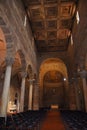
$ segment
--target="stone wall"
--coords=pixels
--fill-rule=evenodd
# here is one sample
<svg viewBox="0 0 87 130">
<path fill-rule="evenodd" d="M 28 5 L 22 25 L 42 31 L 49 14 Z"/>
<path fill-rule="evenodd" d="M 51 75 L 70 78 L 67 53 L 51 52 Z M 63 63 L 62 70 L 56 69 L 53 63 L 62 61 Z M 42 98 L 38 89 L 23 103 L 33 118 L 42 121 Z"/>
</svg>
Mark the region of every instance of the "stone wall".
<svg viewBox="0 0 87 130">
<path fill-rule="evenodd" d="M 27 15 L 24 8 L 23 4 L 21 0 L 13 0 L 15 1 L 6 0 L 5 2 L 2 0 L 0 2 L 0 10 L 3 15 L 3 18 L 5 22 L 8 26 L 11 31 L 12 35 L 14 49 L 14 53 L 15 53 L 19 50 L 23 50 L 22 51 L 25 57 L 27 64 L 31 64 L 32 66 L 33 71 L 36 72 L 37 72 L 37 63 L 36 52 L 36 48 L 35 46 L 33 37 L 29 23 L 29 18 L 28 20 Z M 9 43 L 11 39 L 11 38 L 10 36 L 9 39 Z M 8 55 L 11 55 L 12 51 L 11 53 Z"/>
<path fill-rule="evenodd" d="M 75 51 L 74 56 L 75 64 L 77 68 L 81 66 L 81 64 L 85 64 L 84 61 L 85 63 L 85 58 L 87 57 L 85 57 L 87 53 L 87 1 L 83 0 L 80 0 L 78 6 L 77 10 L 79 15 L 79 19 L 80 19 L 79 23 L 77 25 L 77 20 L 75 19 L 73 30 L 72 36 L 73 36 L 74 45 L 74 49 Z"/>
<path fill-rule="evenodd" d="M 11 84 L 10 83 L 9 97 L 8 105 L 12 105 L 10 104 L 9 103 L 14 103 L 15 101 L 15 95 L 17 92 L 18 96 L 18 108 L 20 104 L 21 85 L 21 80 L 19 84 L 19 82 L 18 79 L 15 79 L 16 73 L 18 76 L 18 73 L 23 71 L 27 71 L 27 66 L 30 65 L 32 69 L 32 73 L 34 74 L 35 72 L 37 75 L 37 53 L 35 44 L 30 25 L 29 24 L 29 20 L 28 18 L 22 2 L 22 0 L 7 0 L 5 1 L 1 0 L 0 3 L 0 29 L 2 30 L 5 37 L 5 42 L 6 40 L 5 46 L 6 46 L 5 50 L 6 54 L 2 59 L 3 59 L 3 61 L 0 61 L 1 64 L 4 61 L 4 66 L 0 66 L 1 68 L 0 67 L 1 71 L 4 67 L 4 71 L 6 67 L 6 60 L 5 58 L 7 57 L 9 61 L 10 56 L 13 60 L 14 58 L 14 62 L 12 67 Z M 26 88 L 25 90 L 25 100 L 24 107 L 28 106 L 28 94 Z M 0 92 L 2 95 L 3 86 L 2 82 L 0 85 Z M 1 96 L 0 98 L 0 106 L 1 104 Z M 1 36 L 0 39 L 2 38 Z M 19 57 L 16 56 L 18 55 Z M 19 63 L 20 60 L 20 65 Z M 4 83 L 4 78 L 3 81 Z M 3 57 L 3 54 L 2 55 Z M 1 60 L 1 57 L 0 59 Z"/>
</svg>

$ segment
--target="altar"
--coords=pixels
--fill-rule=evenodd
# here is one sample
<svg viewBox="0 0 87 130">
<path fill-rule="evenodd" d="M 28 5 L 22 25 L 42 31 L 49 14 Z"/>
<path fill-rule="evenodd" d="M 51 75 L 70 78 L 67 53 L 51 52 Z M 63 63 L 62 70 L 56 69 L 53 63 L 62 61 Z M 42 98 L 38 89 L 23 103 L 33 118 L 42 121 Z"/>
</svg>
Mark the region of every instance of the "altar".
<svg viewBox="0 0 87 130">
<path fill-rule="evenodd" d="M 57 105 L 51 105 L 51 109 L 58 109 L 60 107 Z"/>
</svg>

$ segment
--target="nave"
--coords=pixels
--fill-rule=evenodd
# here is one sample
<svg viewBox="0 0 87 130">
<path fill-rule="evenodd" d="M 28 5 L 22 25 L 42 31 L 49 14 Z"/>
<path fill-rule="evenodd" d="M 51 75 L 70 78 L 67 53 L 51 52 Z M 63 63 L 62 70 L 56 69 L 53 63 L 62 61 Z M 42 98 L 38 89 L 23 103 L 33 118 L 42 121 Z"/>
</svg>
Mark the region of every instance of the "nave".
<svg viewBox="0 0 87 130">
<path fill-rule="evenodd" d="M 4 129 L 13 130 L 28 130 L 46 130 L 44 129 L 51 130 L 49 129 L 56 130 L 56 129 L 60 130 L 64 129 L 69 130 L 87 130 L 87 80 L 87 0 L 0 0 L 0 130 L 6 130 Z M 45 108 L 50 108 L 53 106 L 58 106 L 58 111 L 46 110 L 41 110 Z M 61 110 L 67 110 L 65 111 L 59 111 Z"/>
<path fill-rule="evenodd" d="M 42 130 L 66 130 L 62 120 L 60 112 L 57 110 L 52 110 L 47 112 L 46 118 L 43 122 L 41 129 Z"/>
<path fill-rule="evenodd" d="M 87 130 L 87 113 L 79 111 L 63 110 L 54 109 L 54 110 L 48 109 L 50 110 L 46 109 L 41 109 L 43 110 L 33 111 L 34 110 L 30 111 L 22 112 L 16 114 L 8 115 L 7 118 L 1 117 L 0 118 L 0 130 Z"/>
</svg>

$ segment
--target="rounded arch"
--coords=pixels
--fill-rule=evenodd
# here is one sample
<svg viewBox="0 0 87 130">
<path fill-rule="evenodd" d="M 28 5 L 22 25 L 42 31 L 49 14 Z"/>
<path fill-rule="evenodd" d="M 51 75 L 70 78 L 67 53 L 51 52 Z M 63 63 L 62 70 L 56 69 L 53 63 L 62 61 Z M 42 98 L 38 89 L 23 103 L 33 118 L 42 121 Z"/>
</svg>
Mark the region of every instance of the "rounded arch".
<svg viewBox="0 0 87 130">
<path fill-rule="evenodd" d="M 22 51 L 23 50 L 18 50 L 15 54 L 14 58 L 14 62 L 12 70 L 13 75 L 17 74 L 19 72 L 25 72 L 26 70 L 26 62 L 25 57 Z"/>
<path fill-rule="evenodd" d="M 0 30 L 0 42 L 2 42 L 6 44 L 5 36 L 3 31 L 1 27 Z"/>
<path fill-rule="evenodd" d="M 8 56 L 13 57 L 14 55 L 14 48 L 13 50 L 14 43 L 14 39 L 13 38 L 11 29 L 8 27 L 8 25 L 3 18 L 3 16 L 2 17 L 1 14 L 3 15 L 3 12 L 4 11 L 0 10 L 1 11 L 0 15 L 0 33 L 2 30 L 3 33 L 2 38 L 3 36 L 3 40 L 0 36 L 0 41 L 7 43 L 6 44 L 6 57 L 10 57 Z M 1 32 L 0 34 L 1 36 Z"/>
<path fill-rule="evenodd" d="M 66 79 L 68 79 L 67 70 L 66 66 L 62 60 L 57 58 L 50 58 L 44 61 L 43 62 L 40 67 L 39 76 L 39 82 L 41 86 L 43 78 L 46 73 L 47 72 L 51 70 L 55 70 L 60 72 Z"/>
<path fill-rule="evenodd" d="M 5 72 L 5 68 L 6 64 L 5 60 L 6 54 L 7 49 L 6 46 L 5 36 L 2 29 L 0 27 L 0 81 L 1 85 L 0 83 L 1 92 L 0 90 L 0 95 L 2 95 L 3 87 L 4 78 Z M 0 102 L 1 104 L 1 100 L 0 98 Z"/>
<path fill-rule="evenodd" d="M 58 58 L 48 58 L 50 59 L 45 59 L 47 60 L 43 61 L 40 67 L 39 74 L 39 78 L 40 92 L 40 105 L 41 103 L 42 98 L 43 92 L 42 94 L 43 90 L 43 83 L 44 75 L 49 71 L 55 70 L 56 71 L 60 72 L 63 76 L 63 77 L 67 79 L 65 82 L 65 84 L 64 84 L 66 88 L 66 92 L 68 89 L 68 80 L 67 67 L 66 66 L 62 60 Z"/>
<path fill-rule="evenodd" d="M 7 51 L 5 38 L 4 34 L 2 29 L 0 27 L 0 66 L 1 66 L 5 59 L 6 55 L 6 51 Z"/>
<path fill-rule="evenodd" d="M 65 106 L 65 97 L 66 99 L 65 94 L 65 90 L 63 76 L 59 71 L 51 70 L 52 71 L 48 71 L 44 76 L 43 87 L 43 100 L 42 98 L 43 102 L 43 106 L 48 107 L 52 105 L 53 104 L 58 105 L 60 109 L 61 108 L 64 108 Z"/>
<path fill-rule="evenodd" d="M 50 59 L 45 59 L 47 60 L 43 61 L 40 67 L 40 73 L 43 69 L 44 67 L 46 70 L 55 69 L 59 70 L 66 78 L 67 76 L 67 70 L 66 66 L 62 60 L 58 58 L 48 58 Z M 51 64 L 51 65 L 50 66 L 50 64 Z"/>
<path fill-rule="evenodd" d="M 8 60 L 5 58 L 11 58 L 9 57 L 13 58 L 13 52 L 14 54 L 13 47 L 13 43 L 12 34 L 10 30 L 9 29 L 9 28 L 3 19 L 3 13 L 1 18 L 1 9 L 0 11 L 0 80 L 1 86 L 0 84 L 1 90 L 0 95 L 2 95 L 3 87 L 3 85 L 5 73 L 6 60 Z M 0 105 L 1 103 L 1 97 L 0 99 Z"/>
</svg>

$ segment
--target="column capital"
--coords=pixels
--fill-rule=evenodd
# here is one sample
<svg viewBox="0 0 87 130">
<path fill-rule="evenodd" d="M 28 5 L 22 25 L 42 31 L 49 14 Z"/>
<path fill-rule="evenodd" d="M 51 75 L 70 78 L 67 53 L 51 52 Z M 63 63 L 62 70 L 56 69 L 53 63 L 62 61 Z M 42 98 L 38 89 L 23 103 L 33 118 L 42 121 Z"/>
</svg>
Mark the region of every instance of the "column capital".
<svg viewBox="0 0 87 130">
<path fill-rule="evenodd" d="M 14 58 L 12 57 L 6 57 L 6 65 L 12 65 L 14 62 Z"/>
<path fill-rule="evenodd" d="M 34 82 L 36 80 L 34 79 L 29 79 L 28 81 L 30 82 Z"/>
<path fill-rule="evenodd" d="M 28 80 L 29 84 L 34 84 L 35 80 L 36 79 L 30 79 Z"/>
<path fill-rule="evenodd" d="M 85 70 L 80 71 L 79 73 L 81 77 L 82 78 L 86 78 L 87 74 L 87 71 Z"/>
</svg>

